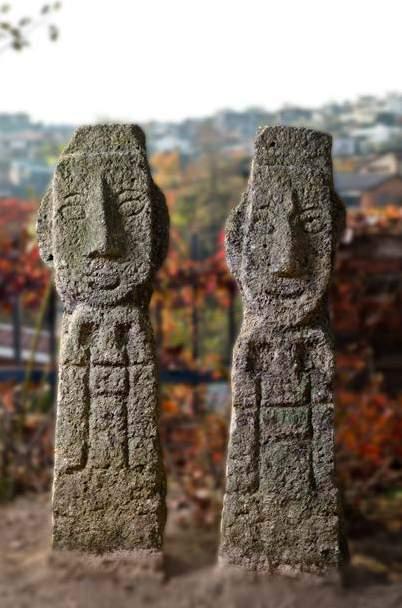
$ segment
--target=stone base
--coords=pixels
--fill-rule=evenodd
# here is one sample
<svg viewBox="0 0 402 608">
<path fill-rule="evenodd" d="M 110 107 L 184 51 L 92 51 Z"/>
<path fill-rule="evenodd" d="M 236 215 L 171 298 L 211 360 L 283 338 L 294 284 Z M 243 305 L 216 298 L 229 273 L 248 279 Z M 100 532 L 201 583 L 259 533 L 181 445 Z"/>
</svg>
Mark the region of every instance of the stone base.
<svg viewBox="0 0 402 608">
<path fill-rule="evenodd" d="M 223 575 L 237 580 L 242 579 L 249 581 L 254 581 L 262 577 L 286 577 L 298 580 L 309 585 L 322 584 L 332 584 L 339 585 L 344 582 L 343 570 L 329 569 L 326 571 L 307 571 L 301 566 L 298 567 L 284 564 L 273 568 L 268 566 L 254 565 L 249 564 L 245 565 L 240 565 L 232 562 L 226 556 L 220 555 L 218 557 L 217 571 Z"/>
<path fill-rule="evenodd" d="M 49 555 L 49 562 L 50 566 L 62 571 L 71 578 L 80 578 L 88 576 L 99 576 L 107 575 L 115 577 L 119 580 L 127 580 L 147 578 L 152 578 L 160 581 L 165 578 L 164 567 L 164 558 L 163 553 L 159 551 L 143 550 L 138 549 L 131 551 L 115 551 L 97 555 L 75 551 L 67 550 L 52 550 Z"/>
</svg>

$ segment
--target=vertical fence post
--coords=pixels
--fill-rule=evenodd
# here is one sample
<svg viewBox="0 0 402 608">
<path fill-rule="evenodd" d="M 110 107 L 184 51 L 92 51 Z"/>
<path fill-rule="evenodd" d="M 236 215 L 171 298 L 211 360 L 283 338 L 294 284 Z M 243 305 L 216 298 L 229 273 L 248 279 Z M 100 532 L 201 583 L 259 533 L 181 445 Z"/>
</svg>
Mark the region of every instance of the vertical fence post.
<svg viewBox="0 0 402 608">
<path fill-rule="evenodd" d="M 15 364 L 20 367 L 22 358 L 21 355 L 21 307 L 20 298 L 17 294 L 13 300 L 12 307 L 12 314 L 13 336 L 13 347 Z"/>
<path fill-rule="evenodd" d="M 155 341 L 158 353 L 161 351 L 163 344 L 163 306 L 162 302 L 158 299 L 156 303 L 155 310 Z"/>
<path fill-rule="evenodd" d="M 192 356 L 193 364 L 197 367 L 199 356 L 199 331 L 198 298 L 198 282 L 197 269 L 193 267 L 191 276 L 192 284 Z M 198 235 L 194 232 L 191 236 L 190 252 L 191 260 L 194 262 L 198 261 L 199 255 L 199 250 Z M 199 413 L 200 405 L 198 386 L 197 380 L 193 387 L 192 405 L 193 411 L 196 416 Z"/>
<path fill-rule="evenodd" d="M 192 357 L 194 362 L 198 361 L 199 353 L 199 322 L 197 298 L 198 294 L 198 281 L 197 270 L 193 268 L 192 273 Z M 198 245 L 198 234 L 193 233 L 191 237 L 191 260 L 194 262 L 198 261 L 199 248 Z"/>
</svg>

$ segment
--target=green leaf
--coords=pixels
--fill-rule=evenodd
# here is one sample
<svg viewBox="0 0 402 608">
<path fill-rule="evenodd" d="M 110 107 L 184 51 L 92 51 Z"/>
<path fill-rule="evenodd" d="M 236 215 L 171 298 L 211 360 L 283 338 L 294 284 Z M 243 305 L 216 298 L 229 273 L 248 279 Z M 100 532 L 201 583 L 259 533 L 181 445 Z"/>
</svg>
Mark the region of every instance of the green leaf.
<svg viewBox="0 0 402 608">
<path fill-rule="evenodd" d="M 59 32 L 57 27 L 53 25 L 50 25 L 49 28 L 49 37 L 51 41 L 55 41 L 57 40 L 59 36 Z"/>
<path fill-rule="evenodd" d="M 12 48 L 17 51 L 21 51 L 24 45 L 23 44 L 21 40 L 17 39 L 15 39 L 11 44 Z"/>
<path fill-rule="evenodd" d="M 23 17 L 25 18 L 21 18 L 18 22 L 19 27 L 24 27 L 28 25 L 32 22 L 32 19 L 27 17 Z"/>
</svg>

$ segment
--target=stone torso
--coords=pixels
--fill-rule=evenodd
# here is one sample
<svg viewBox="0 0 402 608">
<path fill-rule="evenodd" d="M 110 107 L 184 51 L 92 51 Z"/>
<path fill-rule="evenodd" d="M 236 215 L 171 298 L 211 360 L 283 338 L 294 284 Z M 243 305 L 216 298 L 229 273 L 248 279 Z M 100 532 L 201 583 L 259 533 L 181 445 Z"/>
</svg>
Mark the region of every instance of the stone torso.
<svg viewBox="0 0 402 608">
<path fill-rule="evenodd" d="M 87 467 L 102 468 L 125 468 L 135 465 L 133 449 L 129 441 L 127 404 L 131 390 L 136 391 L 137 370 L 147 367 L 151 373 L 155 373 L 155 359 L 152 342 L 152 334 L 147 317 L 139 310 L 127 307 L 120 307 L 95 315 L 85 305 L 76 309 L 72 315 L 67 315 L 63 324 L 65 334 L 60 357 L 63 367 L 61 397 L 64 403 L 73 392 L 80 393 L 81 405 L 80 416 L 60 417 L 57 429 L 64 434 L 57 441 L 63 448 L 63 456 L 58 465 L 68 472 L 82 470 Z"/>
</svg>

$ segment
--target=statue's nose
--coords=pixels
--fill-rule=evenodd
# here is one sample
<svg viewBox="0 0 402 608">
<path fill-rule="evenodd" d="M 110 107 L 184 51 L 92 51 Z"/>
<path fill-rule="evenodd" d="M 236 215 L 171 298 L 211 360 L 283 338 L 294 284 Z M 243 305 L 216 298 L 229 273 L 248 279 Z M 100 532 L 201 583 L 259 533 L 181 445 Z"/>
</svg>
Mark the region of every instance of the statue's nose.
<svg viewBox="0 0 402 608">
<path fill-rule="evenodd" d="M 296 278 L 301 276 L 302 270 L 300 260 L 300 254 L 295 246 L 292 238 L 280 238 L 276 248 L 277 251 L 272 252 L 272 261 L 271 272 L 276 276 L 281 277 Z"/>
<path fill-rule="evenodd" d="M 109 194 L 107 191 L 107 186 L 103 180 L 99 178 L 91 194 L 91 199 L 89 203 L 90 209 L 90 221 L 87 252 L 89 257 L 118 257 L 122 255 L 122 248 L 123 240 L 117 232 L 113 216 L 113 211 L 109 199 Z"/>
<path fill-rule="evenodd" d="M 279 277 L 297 278 L 301 276 L 303 272 L 302 266 L 303 250 L 302 252 L 303 244 L 299 237 L 299 232 L 297 228 L 297 218 L 293 194 L 290 191 L 284 198 L 280 209 L 278 209 L 278 215 L 275 227 L 271 249 L 271 273 Z"/>
</svg>

